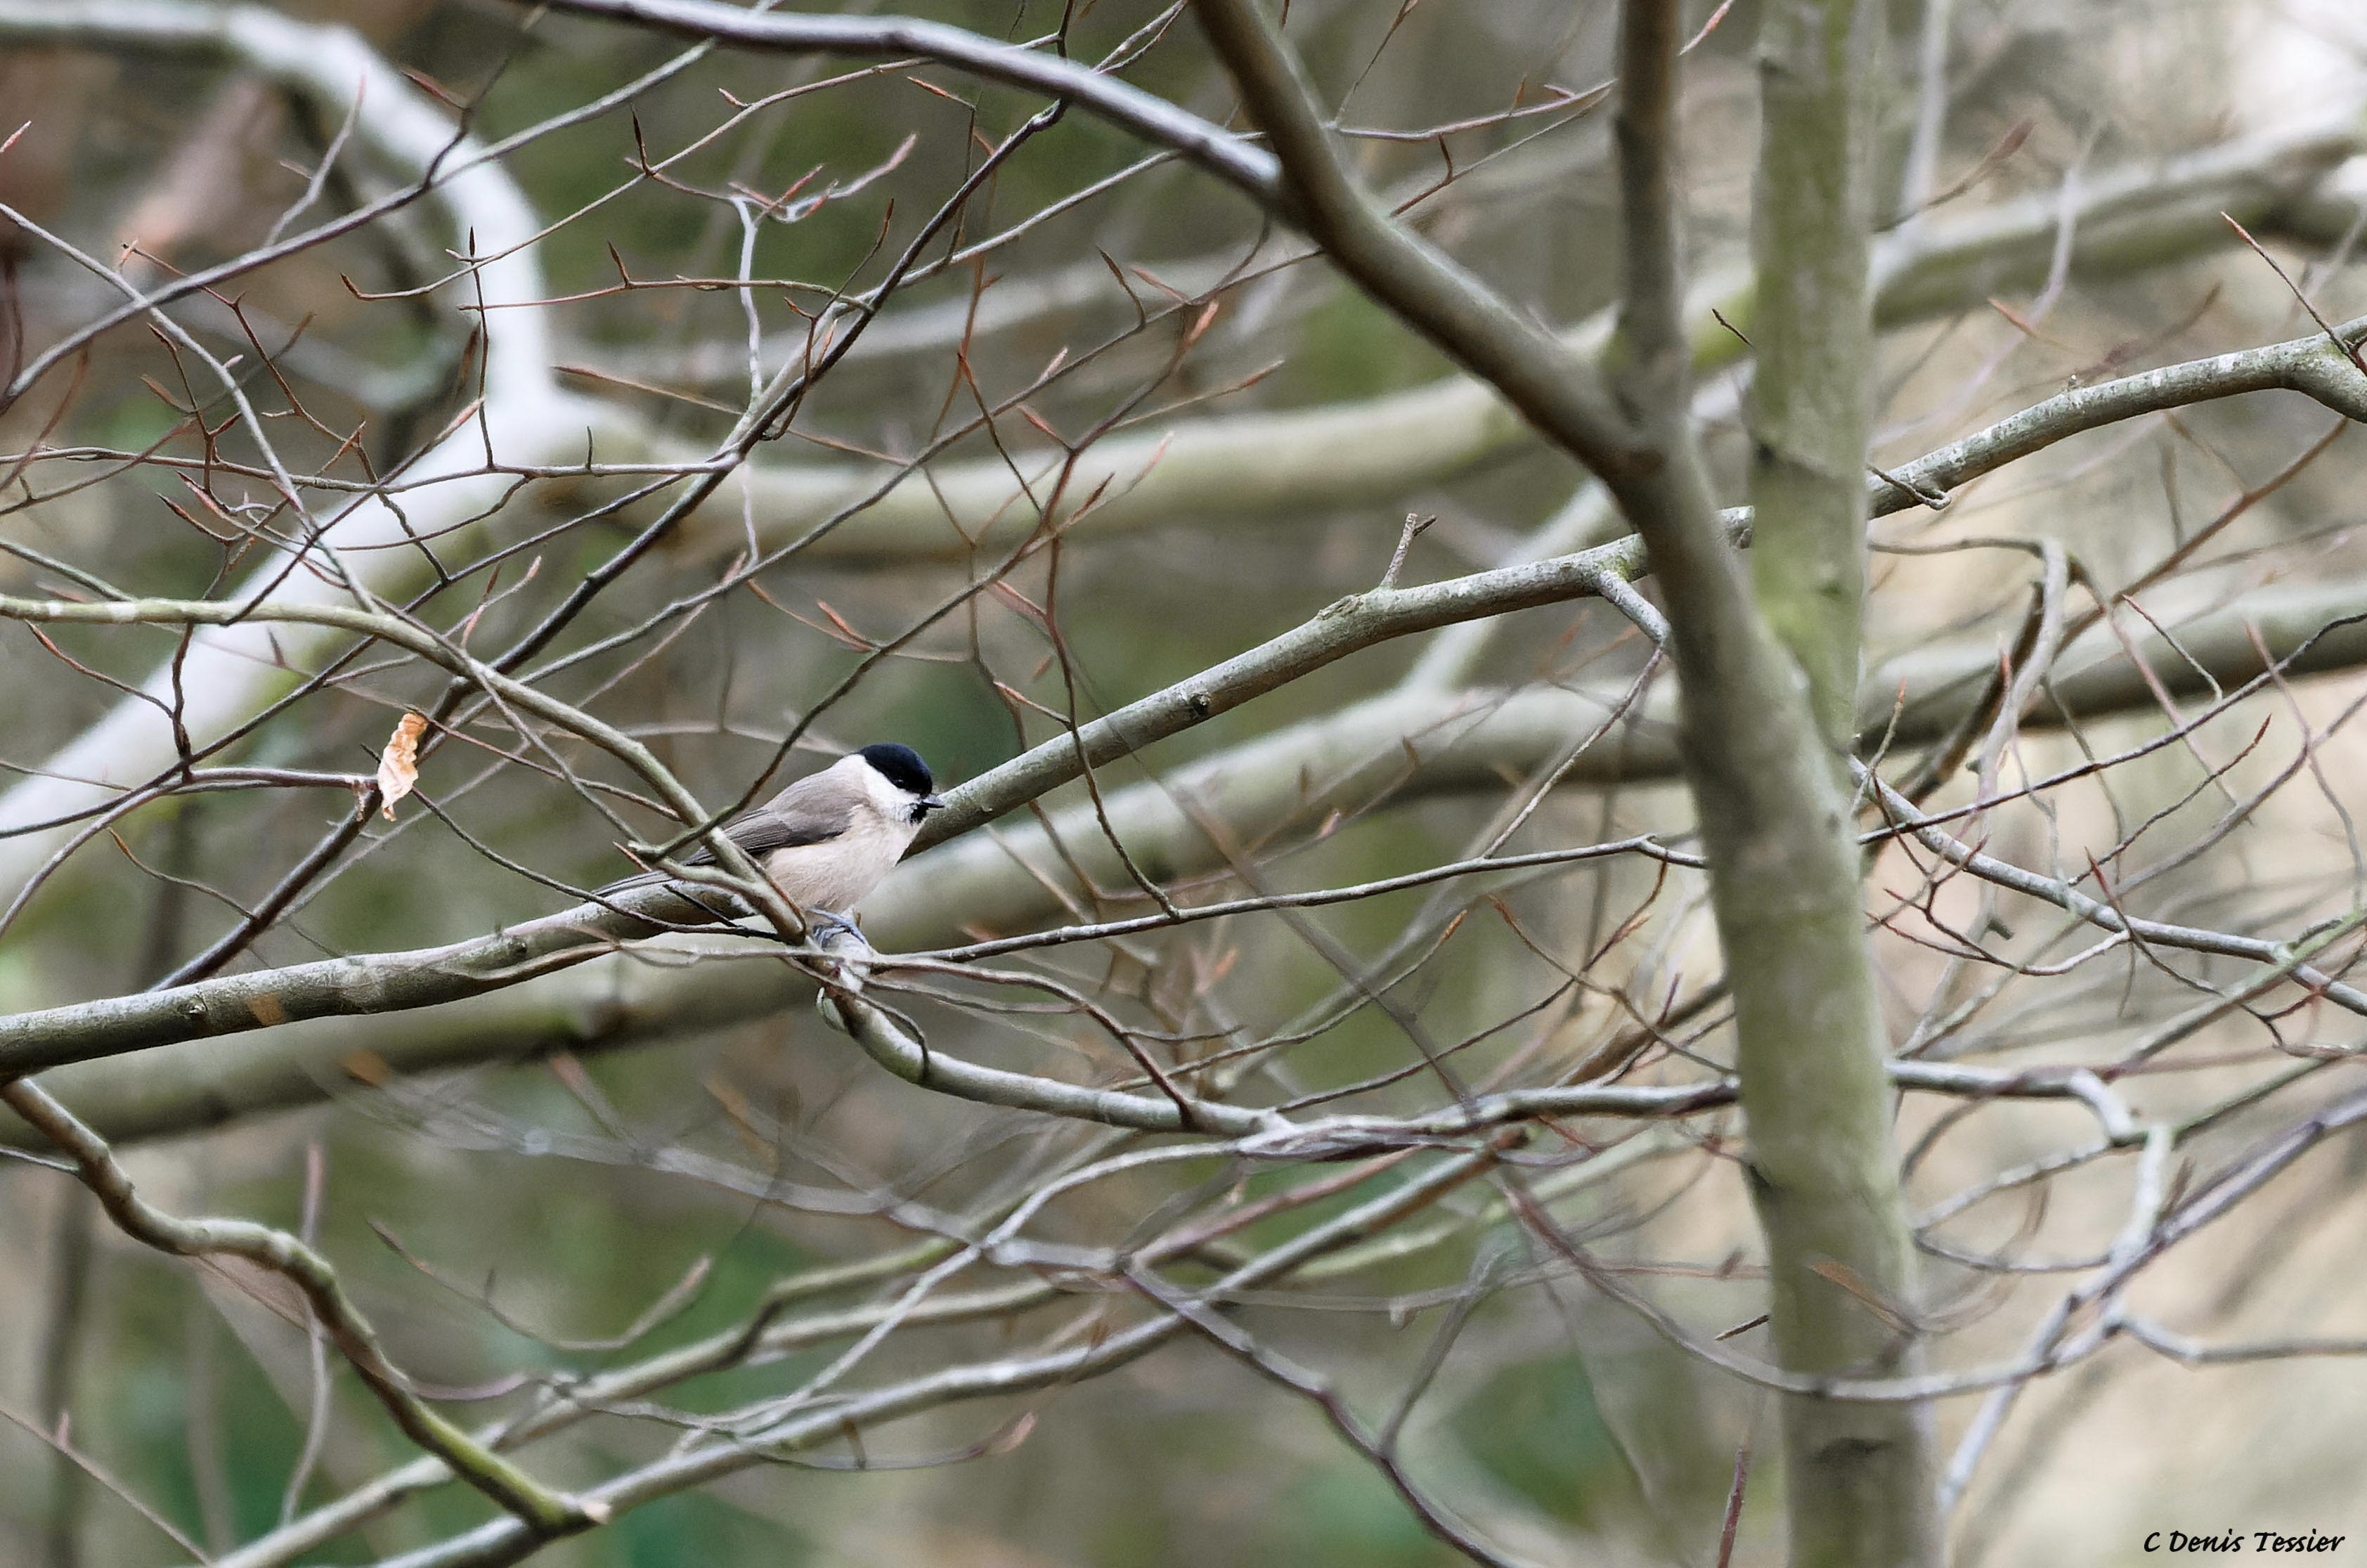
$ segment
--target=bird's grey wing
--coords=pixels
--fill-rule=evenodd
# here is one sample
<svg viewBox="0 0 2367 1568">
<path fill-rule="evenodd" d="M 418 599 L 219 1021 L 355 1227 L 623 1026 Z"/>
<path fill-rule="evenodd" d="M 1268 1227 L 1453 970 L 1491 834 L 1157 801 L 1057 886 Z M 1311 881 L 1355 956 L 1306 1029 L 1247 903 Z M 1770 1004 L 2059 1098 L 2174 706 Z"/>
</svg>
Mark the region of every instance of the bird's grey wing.
<svg viewBox="0 0 2367 1568">
<path fill-rule="evenodd" d="M 723 833 L 746 854 L 759 860 L 776 850 L 821 842 L 834 835 L 844 824 L 797 799 L 797 786 L 793 785 L 765 805 L 747 811 L 721 824 Z M 663 872 L 651 870 L 628 877 L 597 891 L 606 894 L 669 881 Z M 714 855 L 701 843 L 678 858 L 683 865 L 695 866 L 713 864 Z"/>
<path fill-rule="evenodd" d="M 723 824 L 723 834 L 743 852 L 755 860 L 781 849 L 819 843 L 836 835 L 845 825 L 840 817 L 823 813 L 784 796 L 764 806 L 747 812 Z M 703 845 L 684 858 L 684 863 L 693 865 L 712 863 L 712 855 Z"/>
</svg>

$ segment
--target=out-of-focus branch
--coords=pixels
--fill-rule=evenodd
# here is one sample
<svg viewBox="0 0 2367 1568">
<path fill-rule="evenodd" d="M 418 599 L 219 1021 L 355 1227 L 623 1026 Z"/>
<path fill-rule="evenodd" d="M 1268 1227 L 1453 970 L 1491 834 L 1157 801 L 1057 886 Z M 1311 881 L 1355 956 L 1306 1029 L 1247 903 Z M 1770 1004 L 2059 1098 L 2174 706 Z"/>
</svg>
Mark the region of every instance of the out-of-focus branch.
<svg viewBox="0 0 2367 1568">
<path fill-rule="evenodd" d="M 185 1220 L 161 1211 L 141 1196 L 104 1140 L 35 1084 L 17 1078 L 0 1085 L 0 1098 L 74 1160 L 85 1184 L 119 1230 L 146 1245 L 180 1257 L 235 1256 L 285 1278 L 301 1293 L 327 1334 L 405 1434 L 508 1512 L 533 1539 L 546 1540 L 581 1530 L 605 1519 L 607 1510 L 551 1491 L 422 1403 L 405 1375 L 388 1359 L 373 1328 L 354 1304 L 326 1261 L 293 1235 L 248 1221 L 224 1219 Z"/>
<path fill-rule="evenodd" d="M 2360 103 L 2339 104 L 2285 125 L 2203 149 L 2086 176 L 2069 204 L 2048 191 L 1941 222 L 1931 220 L 1877 239 L 1870 257 L 1877 324 L 1888 325 L 1980 301 L 1988 293 L 2043 284 L 2065 223 L 2077 225 L 2069 260 L 2072 277 L 2097 279 L 2121 277 L 2220 248 L 2210 229 L 2226 230 L 2223 211 L 2253 227 L 2251 212 L 2269 232 L 2325 244 L 2337 242 L 2367 197 L 2367 130 Z"/>
</svg>

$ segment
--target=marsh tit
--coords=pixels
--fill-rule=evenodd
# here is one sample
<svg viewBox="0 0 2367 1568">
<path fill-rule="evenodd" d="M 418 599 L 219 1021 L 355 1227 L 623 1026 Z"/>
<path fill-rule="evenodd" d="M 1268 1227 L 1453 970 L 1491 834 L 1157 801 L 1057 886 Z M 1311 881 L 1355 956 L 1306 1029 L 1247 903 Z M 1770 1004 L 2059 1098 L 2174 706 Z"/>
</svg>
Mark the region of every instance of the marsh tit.
<svg viewBox="0 0 2367 1568">
<path fill-rule="evenodd" d="M 877 744 L 847 756 L 825 769 L 794 781 L 765 803 L 723 824 L 722 833 L 760 866 L 786 898 L 798 908 L 850 927 L 849 915 L 899 861 L 930 812 L 944 808 L 929 769 L 914 750 L 899 744 Z M 663 873 L 648 872 L 611 885 L 605 892 L 666 881 Z M 714 857 L 702 846 L 680 857 L 685 866 L 711 865 Z"/>
</svg>

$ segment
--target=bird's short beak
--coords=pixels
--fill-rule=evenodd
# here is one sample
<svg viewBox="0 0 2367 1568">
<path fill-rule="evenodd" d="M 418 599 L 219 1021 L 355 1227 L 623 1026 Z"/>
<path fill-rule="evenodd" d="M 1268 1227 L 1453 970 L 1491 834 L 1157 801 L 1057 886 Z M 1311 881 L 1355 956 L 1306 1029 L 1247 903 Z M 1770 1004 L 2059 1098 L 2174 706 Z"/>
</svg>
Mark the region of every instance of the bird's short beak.
<svg viewBox="0 0 2367 1568">
<path fill-rule="evenodd" d="M 934 794 L 923 798 L 918 803 L 920 809 L 924 814 L 930 812 L 946 809 L 948 803 L 942 798 Z"/>
</svg>

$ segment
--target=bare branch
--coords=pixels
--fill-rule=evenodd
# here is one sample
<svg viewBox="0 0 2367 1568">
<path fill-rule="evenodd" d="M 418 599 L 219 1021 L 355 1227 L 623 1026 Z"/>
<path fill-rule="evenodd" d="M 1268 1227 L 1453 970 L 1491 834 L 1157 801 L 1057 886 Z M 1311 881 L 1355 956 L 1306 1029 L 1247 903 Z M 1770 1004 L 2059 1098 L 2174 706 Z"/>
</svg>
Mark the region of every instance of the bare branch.
<svg viewBox="0 0 2367 1568">
<path fill-rule="evenodd" d="M 551 1491 L 461 1431 L 419 1399 L 407 1378 L 386 1358 L 376 1333 L 345 1294 L 334 1270 L 311 1247 L 284 1233 L 234 1219 L 182 1220 L 162 1212 L 140 1196 L 105 1142 L 34 1084 L 18 1078 L 0 1085 L 0 1098 L 75 1160 L 84 1181 L 119 1229 L 142 1244 L 175 1256 L 199 1257 L 219 1255 L 239 1257 L 283 1277 L 298 1289 L 330 1336 L 404 1433 L 509 1513 L 535 1540 L 547 1540 L 589 1528 L 608 1517 L 605 1506 Z"/>
</svg>

